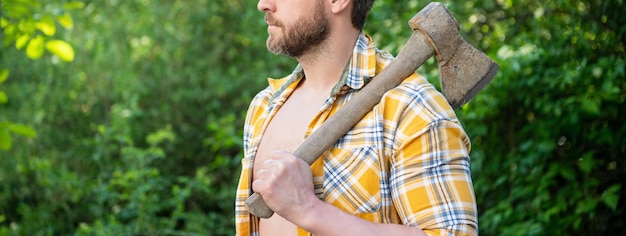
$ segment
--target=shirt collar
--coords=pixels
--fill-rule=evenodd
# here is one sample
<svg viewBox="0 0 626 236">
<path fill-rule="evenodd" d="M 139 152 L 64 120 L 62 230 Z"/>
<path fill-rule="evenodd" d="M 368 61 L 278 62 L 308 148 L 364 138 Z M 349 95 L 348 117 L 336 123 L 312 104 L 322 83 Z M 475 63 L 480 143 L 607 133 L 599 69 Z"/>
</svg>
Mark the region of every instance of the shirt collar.
<svg viewBox="0 0 626 236">
<path fill-rule="evenodd" d="M 376 68 L 376 61 L 375 54 L 376 56 L 375 46 L 372 41 L 370 36 L 363 33 L 361 33 L 358 38 L 351 58 L 345 69 L 341 78 L 333 90 L 334 91 L 340 89 L 345 85 L 353 89 L 360 89 L 364 86 L 375 76 Z"/>
</svg>

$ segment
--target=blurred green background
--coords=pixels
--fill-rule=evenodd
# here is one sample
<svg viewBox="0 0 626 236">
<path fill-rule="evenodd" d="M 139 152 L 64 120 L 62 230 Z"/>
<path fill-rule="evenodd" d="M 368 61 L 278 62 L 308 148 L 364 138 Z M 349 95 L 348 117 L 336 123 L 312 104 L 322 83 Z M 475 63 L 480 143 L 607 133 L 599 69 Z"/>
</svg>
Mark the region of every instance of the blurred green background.
<svg viewBox="0 0 626 236">
<path fill-rule="evenodd" d="M 0 235 L 234 235 L 233 199 L 242 156 L 241 135 L 245 111 L 252 96 L 266 86 L 266 77 L 281 77 L 291 72 L 295 61 L 268 53 L 265 48 L 266 27 L 254 0 L 213 0 L 177 1 L 135 0 L 63 1 L 2 0 L 2 39 L 0 61 L 0 208 Z M 592 1 L 570 0 L 538 1 L 531 0 L 463 1 L 443 1 L 458 20 L 464 37 L 497 61 L 501 67 L 495 79 L 473 101 L 456 111 L 472 140 L 472 171 L 479 210 L 480 231 L 481 235 L 616 235 L 624 232 L 624 180 L 626 176 L 626 128 L 623 117 L 626 113 L 625 47 L 626 35 L 625 5 L 623 0 Z M 410 0 L 377 0 L 364 30 L 377 41 L 378 46 L 396 55 L 410 34 L 406 21 L 429 2 Z M 438 85 L 436 63 L 431 58 L 419 72 Z"/>
</svg>

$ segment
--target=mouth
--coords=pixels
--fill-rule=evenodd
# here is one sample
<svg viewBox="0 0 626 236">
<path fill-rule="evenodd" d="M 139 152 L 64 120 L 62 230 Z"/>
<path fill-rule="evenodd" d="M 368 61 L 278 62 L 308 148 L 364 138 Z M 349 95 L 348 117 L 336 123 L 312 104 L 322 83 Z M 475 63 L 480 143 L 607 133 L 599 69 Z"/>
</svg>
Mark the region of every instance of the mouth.
<svg viewBox="0 0 626 236">
<path fill-rule="evenodd" d="M 279 27 L 281 26 L 280 22 L 270 15 L 268 14 L 266 14 L 264 19 L 268 26 L 271 27 Z"/>
</svg>

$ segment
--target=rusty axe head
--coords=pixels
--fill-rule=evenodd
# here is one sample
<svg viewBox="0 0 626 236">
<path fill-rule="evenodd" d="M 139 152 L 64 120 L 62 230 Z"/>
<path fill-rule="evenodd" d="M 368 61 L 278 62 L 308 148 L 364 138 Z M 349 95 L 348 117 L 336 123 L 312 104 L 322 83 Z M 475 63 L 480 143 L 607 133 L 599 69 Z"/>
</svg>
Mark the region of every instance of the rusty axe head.
<svg viewBox="0 0 626 236">
<path fill-rule="evenodd" d="M 498 71 L 499 67 L 496 63 L 483 53 L 466 42 L 459 33 L 459 27 L 457 22 L 447 9 L 440 3 L 432 2 L 412 18 L 409 22 L 410 27 L 415 31 L 421 32 L 426 38 L 433 48 L 439 67 L 441 88 L 444 95 L 453 108 L 457 108 L 469 101 L 472 98 L 490 82 Z"/>
</svg>

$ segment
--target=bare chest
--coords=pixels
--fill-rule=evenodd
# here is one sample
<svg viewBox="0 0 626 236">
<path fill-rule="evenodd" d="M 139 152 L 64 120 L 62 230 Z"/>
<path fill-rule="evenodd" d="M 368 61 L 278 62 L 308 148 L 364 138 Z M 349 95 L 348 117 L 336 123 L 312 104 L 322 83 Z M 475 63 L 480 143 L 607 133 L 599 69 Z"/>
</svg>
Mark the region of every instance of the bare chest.
<svg viewBox="0 0 626 236">
<path fill-rule="evenodd" d="M 257 167 L 269 158 L 269 154 L 276 150 L 283 150 L 291 152 L 295 151 L 300 144 L 304 141 L 304 138 L 309 126 L 321 107 L 325 99 L 305 99 L 293 94 L 283 105 L 272 119 L 265 130 L 254 159 L 253 174 L 254 179 L 256 175 Z M 297 235 L 297 227 L 275 213 L 271 218 L 260 220 L 260 235 L 264 236 L 269 235 Z"/>
<path fill-rule="evenodd" d="M 309 103 L 297 97 L 293 97 L 286 101 L 269 123 L 262 137 L 254 159 L 254 164 L 253 171 L 257 170 L 256 166 L 264 162 L 272 151 L 281 150 L 292 152 L 302 143 L 309 126 L 322 105 L 322 102 Z M 252 176 L 256 176 L 254 172 Z"/>
</svg>

